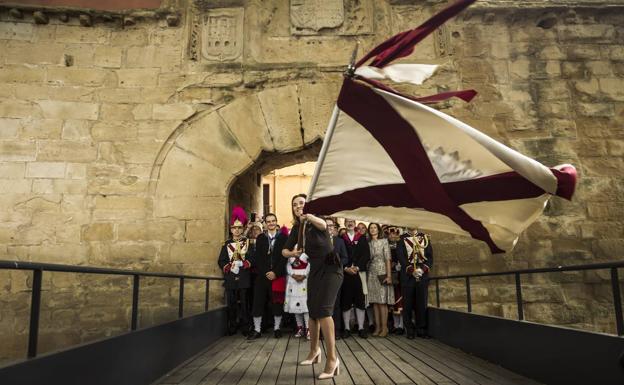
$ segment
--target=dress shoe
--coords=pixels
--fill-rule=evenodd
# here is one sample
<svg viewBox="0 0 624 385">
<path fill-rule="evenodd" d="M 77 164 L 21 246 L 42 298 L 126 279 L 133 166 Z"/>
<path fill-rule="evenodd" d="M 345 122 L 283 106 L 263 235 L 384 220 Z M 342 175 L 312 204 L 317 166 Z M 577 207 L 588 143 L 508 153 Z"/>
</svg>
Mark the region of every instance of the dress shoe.
<svg viewBox="0 0 624 385">
<path fill-rule="evenodd" d="M 393 333 L 397 335 L 401 335 L 405 334 L 405 330 L 402 328 L 395 328 L 394 332 Z"/>
<path fill-rule="evenodd" d="M 359 337 L 364 339 L 368 338 L 368 337 L 367 333 L 365 329 L 360 329 L 358 332 Z"/>
<path fill-rule="evenodd" d="M 415 337 L 415 332 L 412 330 L 408 330 L 407 333 L 407 339 L 414 339 Z"/>
<path fill-rule="evenodd" d="M 330 379 L 334 377 L 335 376 L 340 374 L 340 363 L 339 359 L 336 359 L 336 364 L 333 370 L 329 373 L 324 373 L 326 372 L 321 373 L 318 377 L 319 380 Z"/>
<path fill-rule="evenodd" d="M 432 337 L 430 337 L 425 329 L 418 329 L 416 333 L 416 335 L 420 338 L 426 339 L 430 339 Z"/>
<path fill-rule="evenodd" d="M 257 339 L 261 337 L 261 333 L 254 330 L 255 331 L 250 332 L 248 336 L 247 335 L 247 340 L 253 340 Z"/>
<path fill-rule="evenodd" d="M 313 358 L 309 360 L 305 360 L 300 362 L 299 365 L 306 366 L 312 365 L 316 363 L 321 363 L 321 350 L 319 347 L 316 353 L 313 357 Z"/>
<path fill-rule="evenodd" d="M 278 339 L 282 337 L 282 333 L 280 329 L 275 329 L 274 332 L 274 338 L 277 338 Z"/>
</svg>

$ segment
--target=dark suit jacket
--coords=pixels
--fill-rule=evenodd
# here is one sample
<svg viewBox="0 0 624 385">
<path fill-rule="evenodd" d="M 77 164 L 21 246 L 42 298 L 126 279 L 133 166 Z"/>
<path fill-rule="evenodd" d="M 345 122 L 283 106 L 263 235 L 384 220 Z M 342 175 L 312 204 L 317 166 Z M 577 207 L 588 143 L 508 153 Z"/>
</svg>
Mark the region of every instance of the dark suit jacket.
<svg viewBox="0 0 624 385">
<path fill-rule="evenodd" d="M 289 237 L 278 232 L 276 235 L 272 251 L 269 256 L 269 238 L 267 234 L 263 233 L 257 237 L 256 242 L 255 252 L 252 258 L 252 265 L 254 265 L 259 276 L 265 276 L 266 272 L 273 271 L 276 275 L 278 277 L 286 275 L 286 265 L 287 259 L 282 256 L 282 249 L 288 238 Z"/>
<path fill-rule="evenodd" d="M 405 234 L 401 236 L 401 238 L 397 245 L 396 250 L 397 259 L 401 265 L 400 278 L 402 287 L 412 287 L 416 286 L 417 282 L 412 274 L 407 274 L 407 268 L 409 264 L 406 246 L 404 240 L 409 235 Z M 426 265 L 430 270 L 433 266 L 433 253 L 431 243 L 429 243 L 424 253 L 427 260 L 423 263 L 417 263 L 418 266 Z M 420 281 L 428 281 L 428 271 L 426 271 Z"/>
<path fill-rule="evenodd" d="M 334 250 L 338 255 L 340 259 L 342 267 L 343 266 L 345 266 L 349 261 L 349 257 L 345 243 L 343 239 L 337 236 L 333 237 L 334 246 Z"/>
</svg>

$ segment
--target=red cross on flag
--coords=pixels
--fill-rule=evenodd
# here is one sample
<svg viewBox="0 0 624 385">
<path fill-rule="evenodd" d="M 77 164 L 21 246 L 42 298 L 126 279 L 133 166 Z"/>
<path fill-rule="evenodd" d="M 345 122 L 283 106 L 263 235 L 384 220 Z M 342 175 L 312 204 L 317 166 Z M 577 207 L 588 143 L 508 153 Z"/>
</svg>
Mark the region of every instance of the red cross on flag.
<svg viewBox="0 0 624 385">
<path fill-rule="evenodd" d="M 469 236 L 485 242 L 493 253 L 511 250 L 522 232 L 541 214 L 551 194 L 571 200 L 576 184 L 576 171 L 572 165 L 562 165 L 549 168 L 493 139 L 474 128 L 425 104 L 456 96 L 468 101 L 476 94 L 473 90 L 453 92 L 418 98 L 402 95 L 375 79 L 387 79 L 417 83 L 424 81 L 435 70 L 424 65 L 387 65 L 393 60 L 411 53 L 415 44 L 475 0 L 459 0 L 415 29 L 401 33 L 379 45 L 356 64 L 353 75 L 345 77 L 317 164 L 305 210 L 320 215 L 330 215 Z M 370 66 L 362 65 L 373 57 Z"/>
</svg>

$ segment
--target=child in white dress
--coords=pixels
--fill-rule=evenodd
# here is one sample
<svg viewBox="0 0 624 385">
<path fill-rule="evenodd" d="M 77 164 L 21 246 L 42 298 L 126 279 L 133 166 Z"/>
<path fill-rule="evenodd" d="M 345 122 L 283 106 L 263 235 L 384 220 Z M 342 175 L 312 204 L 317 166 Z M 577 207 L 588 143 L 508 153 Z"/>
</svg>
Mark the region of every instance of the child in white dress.
<svg viewBox="0 0 624 385">
<path fill-rule="evenodd" d="M 309 340 L 309 335 L 308 324 L 309 316 L 307 304 L 307 277 L 310 271 L 310 266 L 304 253 L 300 258 L 290 257 L 287 264 L 287 283 L 284 307 L 284 311 L 295 315 L 297 326 L 295 337 L 299 338 L 305 335 Z"/>
</svg>

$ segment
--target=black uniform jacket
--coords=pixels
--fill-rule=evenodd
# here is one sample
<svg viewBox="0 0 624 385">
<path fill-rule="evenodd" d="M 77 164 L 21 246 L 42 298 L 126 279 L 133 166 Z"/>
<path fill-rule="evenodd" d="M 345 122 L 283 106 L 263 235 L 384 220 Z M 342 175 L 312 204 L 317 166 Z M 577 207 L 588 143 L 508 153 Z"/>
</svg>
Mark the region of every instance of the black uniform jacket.
<svg viewBox="0 0 624 385">
<path fill-rule="evenodd" d="M 411 267 L 413 267 L 413 261 L 407 251 L 404 239 L 410 236 L 407 234 L 403 234 L 397 245 L 396 250 L 397 258 L 401 266 L 400 277 L 402 287 L 412 287 L 416 286 L 417 282 L 413 275 L 407 270 Z M 425 272 L 421 280 L 425 282 L 428 278 L 428 270 L 433 267 L 433 252 L 431 243 L 429 243 L 424 252 L 425 256 L 428 260 L 416 263 L 417 267 L 421 267 Z"/>
<path fill-rule="evenodd" d="M 250 274 L 251 260 L 251 254 L 249 251 L 245 256 L 244 266 L 239 268 L 239 273 L 235 274 L 231 272 L 229 267 L 230 263 L 230 259 L 228 251 L 228 244 L 235 242 L 231 239 L 230 239 L 225 241 L 225 242 L 221 249 L 218 261 L 219 266 L 223 272 L 224 276 L 224 285 L 226 290 L 241 289 L 250 288 L 251 284 Z"/>
</svg>

